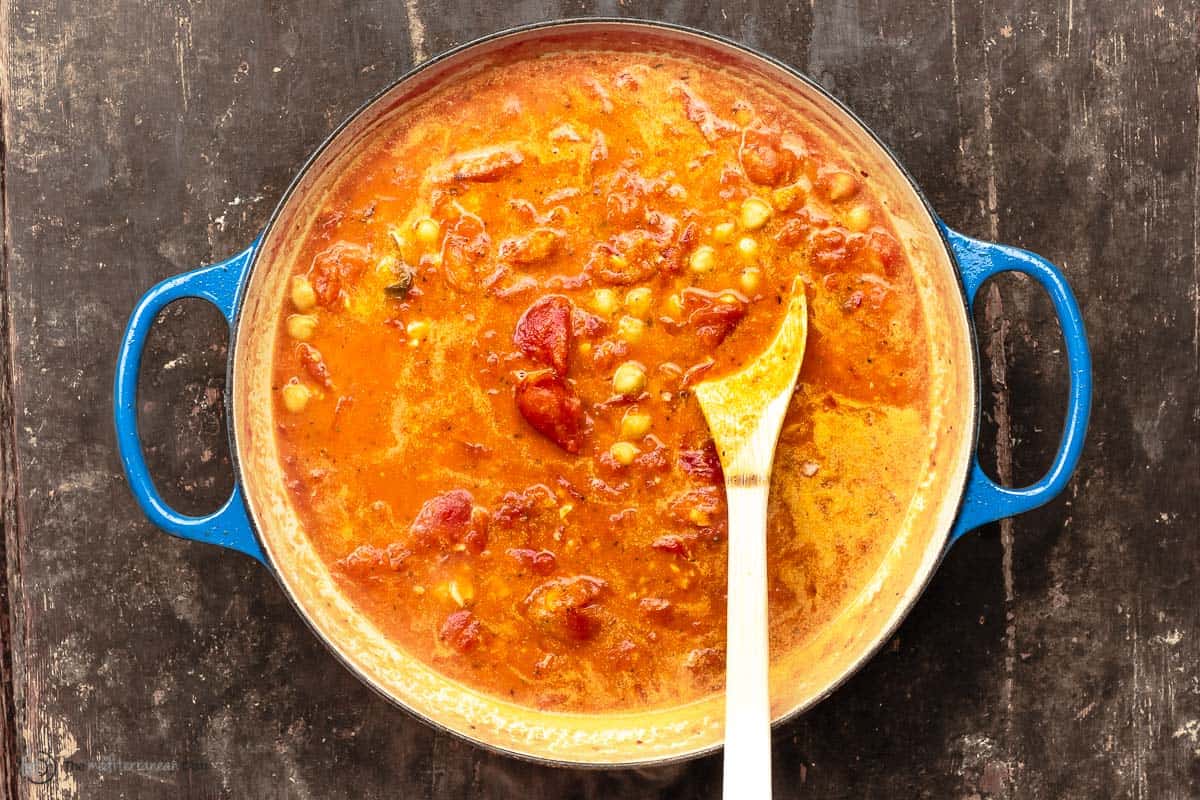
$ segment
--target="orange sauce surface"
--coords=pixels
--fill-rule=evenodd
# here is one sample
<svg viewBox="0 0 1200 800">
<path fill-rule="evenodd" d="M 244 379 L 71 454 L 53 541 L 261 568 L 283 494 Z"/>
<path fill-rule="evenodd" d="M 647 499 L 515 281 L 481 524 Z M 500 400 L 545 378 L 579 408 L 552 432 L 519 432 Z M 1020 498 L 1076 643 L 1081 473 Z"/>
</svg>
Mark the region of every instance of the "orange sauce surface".
<svg viewBox="0 0 1200 800">
<path fill-rule="evenodd" d="M 675 56 L 575 51 L 517 62 L 461 80 L 425 100 L 380 134 L 337 187 L 309 231 L 281 325 L 273 370 L 279 443 L 294 503 L 314 544 L 346 592 L 387 635 L 446 675 L 486 692 L 543 709 L 596 711 L 677 704 L 722 689 L 726 523 L 722 475 L 691 385 L 753 359 L 772 339 L 795 276 L 802 277 L 811 310 L 807 357 L 779 444 L 769 514 L 771 637 L 775 655 L 804 641 L 864 586 L 889 546 L 912 497 L 925 454 L 928 422 L 928 349 L 912 274 L 867 175 L 842 158 L 788 97 L 711 66 Z"/>
</svg>

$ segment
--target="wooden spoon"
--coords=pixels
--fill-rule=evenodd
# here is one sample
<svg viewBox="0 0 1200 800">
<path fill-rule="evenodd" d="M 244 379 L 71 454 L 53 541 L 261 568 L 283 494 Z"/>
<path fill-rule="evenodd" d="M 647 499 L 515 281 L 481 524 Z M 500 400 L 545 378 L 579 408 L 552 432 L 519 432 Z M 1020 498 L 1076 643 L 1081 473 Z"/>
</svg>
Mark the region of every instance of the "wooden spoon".
<svg viewBox="0 0 1200 800">
<path fill-rule="evenodd" d="M 724 473 L 728 504 L 728 567 L 724 773 L 724 800 L 759 800 L 771 797 L 771 762 L 766 532 L 767 504 L 770 478 L 776 443 L 804 356 L 807 333 L 807 309 L 804 285 L 796 278 L 787 312 L 774 340 L 759 357 L 739 371 L 695 385 L 694 389 L 717 447 Z"/>
</svg>

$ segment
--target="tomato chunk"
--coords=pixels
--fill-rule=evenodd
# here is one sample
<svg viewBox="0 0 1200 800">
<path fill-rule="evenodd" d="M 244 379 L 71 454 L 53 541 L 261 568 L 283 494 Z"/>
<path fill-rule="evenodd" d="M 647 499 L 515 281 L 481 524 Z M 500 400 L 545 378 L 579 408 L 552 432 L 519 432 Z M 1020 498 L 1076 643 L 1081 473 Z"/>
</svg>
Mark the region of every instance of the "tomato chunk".
<svg viewBox="0 0 1200 800">
<path fill-rule="evenodd" d="M 542 575 L 548 575 L 554 571 L 557 561 L 553 552 L 546 550 L 535 550 L 527 548 L 515 548 L 507 550 L 507 555 L 515 559 L 536 573 Z"/>
<path fill-rule="evenodd" d="M 481 220 L 471 215 L 463 215 L 450 226 L 443 242 L 442 259 L 442 269 L 447 281 L 453 289 L 460 291 L 467 291 L 474 288 L 478 282 L 477 269 L 490 251 L 491 241 Z"/>
<path fill-rule="evenodd" d="M 697 337 L 706 345 L 715 346 L 724 341 L 744 317 L 746 312 L 744 304 L 740 301 L 725 299 L 725 295 L 717 295 L 697 289 L 689 288 L 682 293 L 683 304 L 688 323 L 695 329 Z"/>
<path fill-rule="evenodd" d="M 514 264 L 527 265 L 545 260 L 555 254 L 566 235 L 563 231 L 551 228 L 537 228 L 524 235 L 505 240 L 500 244 L 499 255 L 501 259 Z"/>
<path fill-rule="evenodd" d="M 750 180 L 760 185 L 777 186 L 789 180 L 794 172 L 796 164 L 796 157 L 792 152 L 781 145 L 781 137 L 777 132 L 749 129 L 745 133 L 739 156 L 744 171 Z"/>
<path fill-rule="evenodd" d="M 539 299 L 528 308 L 517 323 L 513 339 L 518 348 L 528 357 L 553 369 L 559 376 L 566 375 L 573 334 L 571 301 L 561 295 L 549 295 Z"/>
<path fill-rule="evenodd" d="M 364 247 L 348 242 L 340 241 L 317 254 L 314 258 L 309 273 L 309 278 L 319 305 L 329 309 L 339 309 L 347 298 L 346 287 L 352 286 L 364 270 L 367 263 L 367 252 Z"/>
<path fill-rule="evenodd" d="M 714 442 L 709 441 L 703 448 L 692 450 L 681 450 L 678 455 L 678 462 L 681 469 L 693 478 L 707 483 L 720 484 L 724 482 L 723 472 L 718 453 Z"/>
<path fill-rule="evenodd" d="M 436 496 L 426 501 L 422 506 L 410 529 L 414 542 L 423 547 L 438 547 L 445 549 L 456 544 L 465 544 L 472 552 L 480 552 L 486 547 L 488 531 L 487 514 L 475 507 L 471 493 L 460 488 Z"/>
<path fill-rule="evenodd" d="M 524 600 L 525 613 L 533 624 L 550 636 L 568 642 L 579 642 L 595 638 L 602 625 L 599 602 L 608 585 L 601 579 L 585 575 L 577 575 L 547 581 L 534 588 Z"/>
<path fill-rule="evenodd" d="M 411 555 L 411 551 L 398 543 L 393 543 L 381 548 L 367 544 L 361 545 L 344 558 L 336 562 L 336 566 L 347 576 L 359 578 L 373 577 L 389 572 L 398 570 Z"/>
<path fill-rule="evenodd" d="M 439 633 L 441 640 L 460 653 L 466 653 L 477 647 L 481 638 L 482 628 L 480 622 L 470 610 L 460 610 L 450 614 L 442 625 Z"/>
<path fill-rule="evenodd" d="M 682 556 L 685 558 L 690 558 L 690 550 L 684 538 L 678 535 L 671 534 L 661 536 L 654 541 L 651 546 L 653 549 L 669 554 Z"/>
<path fill-rule="evenodd" d="M 518 409 L 524 419 L 537 431 L 548 438 L 568 453 L 577 454 L 582 445 L 586 420 L 582 404 L 571 385 L 550 370 L 524 374 L 515 389 L 515 398 Z"/>
<path fill-rule="evenodd" d="M 298 347 L 300 362 L 307 373 L 315 380 L 327 389 L 333 386 L 330 372 L 320 352 L 314 347 L 305 343 L 300 343 Z"/>
</svg>

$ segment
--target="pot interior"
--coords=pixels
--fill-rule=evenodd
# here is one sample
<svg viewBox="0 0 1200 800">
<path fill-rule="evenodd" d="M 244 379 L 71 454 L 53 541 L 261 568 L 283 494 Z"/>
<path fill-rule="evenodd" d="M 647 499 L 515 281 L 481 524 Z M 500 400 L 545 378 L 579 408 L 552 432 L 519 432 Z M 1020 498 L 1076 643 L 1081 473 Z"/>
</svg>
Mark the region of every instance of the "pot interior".
<svg viewBox="0 0 1200 800">
<path fill-rule="evenodd" d="M 606 765 L 657 762 L 696 755 L 721 744 L 723 700 L 719 694 L 677 707 L 607 714 L 550 713 L 508 703 L 447 679 L 391 642 L 344 596 L 304 532 L 289 498 L 275 443 L 271 378 L 278 315 L 286 300 L 288 279 L 299 247 L 331 187 L 379 133 L 414 104 L 453 78 L 564 49 L 614 50 L 685 55 L 718 64 L 783 93 L 827 134 L 831 142 L 870 175 L 911 264 L 925 314 L 926 330 L 912 332 L 928 341 L 931 365 L 928 458 L 905 517 L 873 578 L 813 637 L 772 663 L 772 707 L 776 719 L 808 709 L 854 671 L 885 641 L 918 596 L 942 555 L 957 509 L 973 446 L 976 384 L 972 338 L 957 273 L 930 211 L 893 158 L 855 119 L 820 90 L 776 63 L 717 39 L 655 24 L 608 21 L 587 21 L 525 29 L 483 40 L 428 64 L 371 102 L 318 152 L 282 202 L 265 235 L 246 288 L 234 342 L 233 433 L 245 495 L 265 550 L 286 592 L 317 633 L 347 666 L 381 694 L 434 724 L 504 752 L 556 762 Z"/>
</svg>

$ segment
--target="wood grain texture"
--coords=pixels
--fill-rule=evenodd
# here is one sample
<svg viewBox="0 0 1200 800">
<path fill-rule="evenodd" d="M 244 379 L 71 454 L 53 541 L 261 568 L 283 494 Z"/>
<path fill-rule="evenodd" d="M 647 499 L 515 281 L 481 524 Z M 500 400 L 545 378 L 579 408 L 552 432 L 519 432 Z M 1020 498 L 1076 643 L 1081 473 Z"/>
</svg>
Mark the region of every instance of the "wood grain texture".
<svg viewBox="0 0 1200 800">
<path fill-rule="evenodd" d="M 956 546 L 892 644 L 828 701 L 776 733 L 775 796 L 835 798 L 1188 798 L 1200 796 L 1200 195 L 1200 68 L 1196 2 L 1027 1 L 762 3 L 346 1 L 321 11 L 300 4 L 10 0 L 3 5 L 2 82 L 4 239 L 0 438 L 9 627 L 0 680 L 11 674 L 12 719 L 0 764 L 0 786 L 27 798 L 717 797 L 719 758 L 642 772 L 588 772 L 541 768 L 491 755 L 428 728 L 382 702 L 328 656 L 263 570 L 239 555 L 165 537 L 141 518 L 120 475 L 109 419 L 115 345 L 132 304 L 155 280 L 234 253 L 254 236 L 299 164 L 338 121 L 417 60 L 510 24 L 584 14 L 630 15 L 682 22 L 742 40 L 805 70 L 851 106 L 895 149 L 947 222 L 967 233 L 1026 246 L 1061 264 L 1080 299 L 1093 341 L 1097 386 L 1092 432 L 1079 473 L 1065 497 L 1038 511 L 972 535 Z M 145 357 L 141 413 L 152 462 L 167 497 L 187 511 L 214 507 L 231 486 L 221 410 L 225 343 L 217 313 L 195 302 L 168 309 Z M 990 357 L 982 448 L 990 469 L 1021 484 L 1048 466 L 1064 405 L 1065 368 L 1049 303 L 1027 280 L 996 280 L 977 310 L 982 348 Z"/>
</svg>

